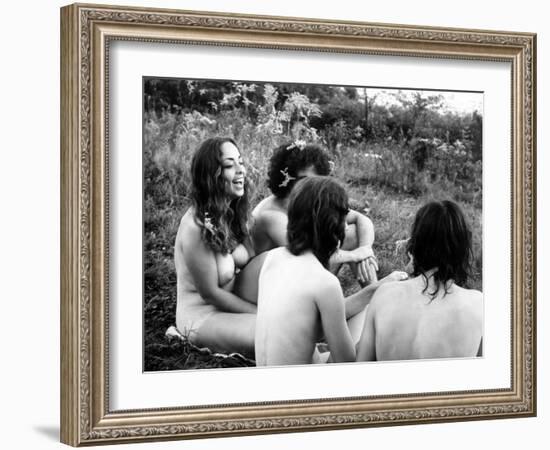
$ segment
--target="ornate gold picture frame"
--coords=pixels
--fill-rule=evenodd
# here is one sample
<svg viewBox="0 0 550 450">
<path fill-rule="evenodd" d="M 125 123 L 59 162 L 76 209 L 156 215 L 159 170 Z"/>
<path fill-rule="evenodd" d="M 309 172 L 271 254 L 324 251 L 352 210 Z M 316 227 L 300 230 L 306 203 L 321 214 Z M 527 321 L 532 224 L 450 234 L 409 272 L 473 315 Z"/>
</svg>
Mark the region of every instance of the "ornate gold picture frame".
<svg viewBox="0 0 550 450">
<path fill-rule="evenodd" d="M 61 441 L 74 446 L 158 440 L 320 430 L 359 427 L 532 416 L 536 414 L 536 249 L 536 38 L 534 34 L 304 19 L 73 4 L 61 10 Z M 110 45 L 118 40 L 164 44 L 201 45 L 400 57 L 429 58 L 466 61 L 472 64 L 481 61 L 506 62 L 511 66 L 511 148 L 507 154 L 511 156 L 511 229 L 510 386 L 491 389 L 362 396 L 316 399 L 293 399 L 223 404 L 115 410 L 110 406 L 109 368 L 109 221 L 109 67 Z"/>
</svg>

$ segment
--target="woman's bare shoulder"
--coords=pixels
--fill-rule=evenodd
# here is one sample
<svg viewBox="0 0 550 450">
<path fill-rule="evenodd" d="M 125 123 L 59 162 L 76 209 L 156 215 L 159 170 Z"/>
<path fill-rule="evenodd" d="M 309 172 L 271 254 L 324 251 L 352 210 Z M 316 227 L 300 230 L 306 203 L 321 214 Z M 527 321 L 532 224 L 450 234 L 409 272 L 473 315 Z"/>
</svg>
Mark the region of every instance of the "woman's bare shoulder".
<svg viewBox="0 0 550 450">
<path fill-rule="evenodd" d="M 333 274 L 329 271 L 325 269 L 321 265 L 321 268 L 316 268 L 317 270 L 313 269 L 311 272 L 312 276 L 310 279 L 319 292 L 327 292 L 342 291 L 340 280 Z"/>
<path fill-rule="evenodd" d="M 320 305 L 332 303 L 337 299 L 343 300 L 343 293 L 340 282 L 337 277 L 324 268 L 323 270 L 314 275 L 310 279 L 310 291 L 313 295 L 312 298 Z"/>
<path fill-rule="evenodd" d="M 482 314 L 483 310 L 483 294 L 480 290 L 472 289 L 460 288 L 462 294 L 461 296 L 463 305 L 467 307 L 470 311 L 476 315 Z"/>
<path fill-rule="evenodd" d="M 180 221 L 177 234 L 176 241 L 181 243 L 181 245 L 187 246 L 187 245 L 201 241 L 201 229 L 195 218 L 193 213 L 190 208 L 183 216 Z"/>
<path fill-rule="evenodd" d="M 459 293 L 461 297 L 470 301 L 478 302 L 483 300 L 483 293 L 480 291 L 475 289 L 471 289 L 458 286 L 459 285 L 454 285 L 456 290 L 458 294 Z"/>
<path fill-rule="evenodd" d="M 189 208 L 183 215 L 180 220 L 179 227 L 179 229 L 194 228 L 199 229 L 199 227 L 196 221 L 193 209 Z"/>
<path fill-rule="evenodd" d="M 413 296 L 415 291 L 415 284 L 410 280 L 403 281 L 395 281 L 385 282 L 380 285 L 375 292 L 371 301 L 371 307 L 380 308 L 380 305 L 385 306 L 389 306 L 404 301 Z"/>
<path fill-rule="evenodd" d="M 272 201 L 270 201 L 258 209 L 255 209 L 252 215 L 256 225 L 259 225 L 264 227 L 268 226 L 274 222 L 279 222 L 284 221 L 286 225 L 287 217 L 286 212 L 279 207 L 275 205 Z M 265 199 L 265 201 L 269 199 Z"/>
<path fill-rule="evenodd" d="M 390 281 L 382 283 L 377 290 L 377 294 L 382 295 L 386 295 L 405 294 L 411 291 L 415 290 L 415 284 L 413 280 L 410 279 L 402 281 Z"/>
</svg>

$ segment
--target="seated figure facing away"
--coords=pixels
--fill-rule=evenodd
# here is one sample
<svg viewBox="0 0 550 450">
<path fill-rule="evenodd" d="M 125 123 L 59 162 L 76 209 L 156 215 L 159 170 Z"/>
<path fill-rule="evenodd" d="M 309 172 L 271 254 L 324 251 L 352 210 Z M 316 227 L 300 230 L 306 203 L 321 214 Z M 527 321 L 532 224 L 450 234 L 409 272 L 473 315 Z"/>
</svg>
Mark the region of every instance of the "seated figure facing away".
<svg viewBox="0 0 550 450">
<path fill-rule="evenodd" d="M 403 272 L 393 273 L 385 279 L 371 284 L 352 296 L 344 299 L 338 278 L 327 270 L 330 258 L 345 237 L 345 219 L 348 212 L 348 200 L 346 192 L 333 178 L 315 176 L 301 180 L 291 194 L 288 209 L 288 246 L 276 248 L 268 252 L 260 272 L 255 342 L 256 365 L 275 365 L 308 364 L 315 362 L 316 344 L 322 336 L 326 339 L 332 362 L 355 361 L 355 346 L 346 319 L 364 310 L 376 289 L 382 282 L 406 278 Z"/>
<path fill-rule="evenodd" d="M 272 194 L 260 202 L 253 210 L 251 232 L 252 240 L 256 254 L 264 252 L 287 244 L 287 226 L 288 218 L 287 213 L 290 195 L 296 182 L 303 178 L 314 175 L 329 175 L 331 171 L 331 165 L 326 152 L 319 146 L 315 144 L 306 144 L 299 141 L 282 145 L 275 150 L 269 162 L 268 177 L 268 185 Z M 372 249 L 375 236 L 372 221 L 364 215 L 351 209 L 346 216 L 347 225 L 341 247 L 332 256 L 330 262 L 330 270 L 335 274 L 343 264 L 348 262 L 357 279 L 362 286 L 366 284 L 377 280 L 376 270 L 377 266 Z"/>
<path fill-rule="evenodd" d="M 483 328 L 483 298 L 481 292 L 462 287 L 469 277 L 471 258 L 471 231 L 459 206 L 451 201 L 433 202 L 425 205 L 417 212 L 407 246 L 413 267 L 413 277 L 403 283 L 388 283 L 381 287 L 374 295 L 367 311 L 364 327 L 357 349 L 357 359 L 361 361 L 378 360 L 399 360 L 480 356 Z"/>
</svg>

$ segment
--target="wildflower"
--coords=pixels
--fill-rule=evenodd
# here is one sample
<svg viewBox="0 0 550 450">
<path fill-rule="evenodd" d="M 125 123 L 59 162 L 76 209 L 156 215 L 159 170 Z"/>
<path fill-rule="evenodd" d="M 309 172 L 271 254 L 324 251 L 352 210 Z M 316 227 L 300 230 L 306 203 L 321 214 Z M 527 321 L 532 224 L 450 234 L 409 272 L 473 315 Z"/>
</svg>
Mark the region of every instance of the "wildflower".
<svg viewBox="0 0 550 450">
<path fill-rule="evenodd" d="M 459 140 L 457 139 L 453 144 L 456 149 L 460 150 L 464 150 L 466 148 L 464 144 Z"/>
<path fill-rule="evenodd" d="M 295 143 L 290 144 L 289 146 L 287 146 L 286 150 L 290 150 L 288 151 L 295 149 L 293 148 L 297 148 L 296 147 Z"/>
<path fill-rule="evenodd" d="M 410 238 L 405 238 L 407 239 L 403 239 L 395 241 L 395 255 L 397 255 L 405 250 Z"/>
<path fill-rule="evenodd" d="M 382 159 L 382 156 L 378 154 L 374 153 L 365 153 L 364 156 L 368 158 L 378 159 Z"/>
<path fill-rule="evenodd" d="M 445 143 L 444 143 L 437 147 L 437 151 L 438 150 L 444 153 L 448 153 L 449 151 L 452 147 Z"/>
<path fill-rule="evenodd" d="M 205 116 L 203 116 L 197 119 L 200 125 L 213 125 L 217 122 Z"/>
<path fill-rule="evenodd" d="M 291 150 L 295 148 L 300 149 L 298 150 L 303 150 L 307 144 L 306 141 L 302 140 L 297 140 L 295 141 L 287 147 L 287 150 Z"/>
<path fill-rule="evenodd" d="M 289 175 L 288 171 L 288 167 L 285 167 L 284 170 L 282 170 L 280 171 L 283 176 L 285 177 L 283 181 L 279 184 L 279 187 L 287 187 L 291 180 L 295 180 L 296 178 Z"/>
<path fill-rule="evenodd" d="M 210 233 L 214 234 L 215 232 L 215 227 L 212 222 L 212 220 L 207 211 L 204 215 L 204 228 L 208 230 Z"/>
</svg>

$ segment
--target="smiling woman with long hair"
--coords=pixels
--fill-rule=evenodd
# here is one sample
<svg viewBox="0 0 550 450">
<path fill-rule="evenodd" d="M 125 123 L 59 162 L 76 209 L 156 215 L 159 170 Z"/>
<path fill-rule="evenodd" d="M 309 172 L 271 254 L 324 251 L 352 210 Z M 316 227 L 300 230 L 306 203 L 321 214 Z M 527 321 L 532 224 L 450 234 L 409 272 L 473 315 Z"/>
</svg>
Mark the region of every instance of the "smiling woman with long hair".
<svg viewBox="0 0 550 450">
<path fill-rule="evenodd" d="M 249 244 L 247 223 L 248 213 L 248 186 L 244 164 L 239 149 L 233 139 L 216 137 L 205 140 L 193 156 L 191 168 L 191 194 L 192 204 L 182 218 L 178 230 L 174 250 L 177 276 L 177 295 L 176 324 L 179 331 L 197 345 L 204 346 L 217 351 L 239 351 L 249 355 L 253 352 L 256 306 L 253 302 L 245 300 L 234 293 L 236 275 L 254 254 Z"/>
</svg>

